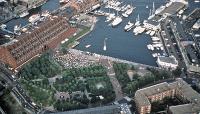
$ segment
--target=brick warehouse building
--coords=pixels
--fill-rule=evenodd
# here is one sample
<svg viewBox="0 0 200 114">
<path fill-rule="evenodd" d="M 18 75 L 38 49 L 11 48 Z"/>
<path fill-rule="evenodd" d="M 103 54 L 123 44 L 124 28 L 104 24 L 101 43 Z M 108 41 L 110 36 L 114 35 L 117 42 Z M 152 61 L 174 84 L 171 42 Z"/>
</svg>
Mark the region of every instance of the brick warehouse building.
<svg viewBox="0 0 200 114">
<path fill-rule="evenodd" d="M 0 46 L 0 60 L 9 65 L 13 68 L 15 69 L 19 67 L 39 54 L 43 52 L 48 49 L 53 49 L 63 40 L 70 37 L 71 36 L 76 32 L 76 28 L 72 28 L 68 23 L 66 18 L 65 17 L 57 16 L 49 16 L 45 21 L 40 23 L 37 25 L 38 27 L 33 28 L 27 31 L 27 32 L 20 35 L 12 41 L 10 41 L 10 42 Z"/>
</svg>

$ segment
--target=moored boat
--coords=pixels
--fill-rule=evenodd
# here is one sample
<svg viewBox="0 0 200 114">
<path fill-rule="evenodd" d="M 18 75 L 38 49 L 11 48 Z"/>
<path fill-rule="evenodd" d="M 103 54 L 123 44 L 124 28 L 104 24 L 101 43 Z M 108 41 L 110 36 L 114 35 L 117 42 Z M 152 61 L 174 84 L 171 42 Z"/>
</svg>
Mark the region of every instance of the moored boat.
<svg viewBox="0 0 200 114">
<path fill-rule="evenodd" d="M 138 27 L 134 28 L 133 33 L 136 35 L 140 34 L 145 31 L 145 28 L 144 28 L 140 26 L 136 26 Z"/>
<path fill-rule="evenodd" d="M 59 3 L 61 4 L 65 4 L 69 2 L 69 0 L 60 0 Z"/>
<path fill-rule="evenodd" d="M 112 25 L 113 27 L 118 25 L 122 22 L 122 18 L 119 16 L 117 16 L 112 23 Z"/>
<path fill-rule="evenodd" d="M 91 45 L 86 45 L 85 48 L 87 48 L 91 47 Z"/>
<path fill-rule="evenodd" d="M 35 23 L 35 22 L 40 20 L 40 14 L 35 14 L 29 17 L 29 22 L 31 23 Z"/>
<path fill-rule="evenodd" d="M 140 24 L 140 22 L 139 13 L 138 16 L 136 19 L 135 26 L 139 26 Z"/>
<path fill-rule="evenodd" d="M 19 15 L 21 18 L 26 16 L 30 14 L 29 13 L 27 10 L 26 12 L 24 12 Z"/>
<path fill-rule="evenodd" d="M 127 25 L 125 25 L 124 29 L 125 31 L 129 31 L 133 28 L 134 24 L 135 23 L 131 23 L 130 20 Z"/>
</svg>

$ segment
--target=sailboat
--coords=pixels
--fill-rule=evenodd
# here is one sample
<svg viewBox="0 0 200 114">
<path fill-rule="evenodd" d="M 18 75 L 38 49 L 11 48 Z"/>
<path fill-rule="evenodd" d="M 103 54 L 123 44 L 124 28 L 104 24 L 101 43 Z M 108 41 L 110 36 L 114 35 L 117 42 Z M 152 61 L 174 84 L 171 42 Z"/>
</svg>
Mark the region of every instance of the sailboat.
<svg viewBox="0 0 200 114">
<path fill-rule="evenodd" d="M 140 24 L 140 18 L 138 13 L 138 17 L 136 19 L 135 26 L 139 26 Z"/>
<path fill-rule="evenodd" d="M 106 51 L 107 50 L 106 46 L 106 42 L 107 38 L 104 39 L 104 43 L 103 50 Z"/>
<path fill-rule="evenodd" d="M 152 19 L 154 16 L 151 11 L 151 10 L 150 8 L 148 20 Z"/>
</svg>

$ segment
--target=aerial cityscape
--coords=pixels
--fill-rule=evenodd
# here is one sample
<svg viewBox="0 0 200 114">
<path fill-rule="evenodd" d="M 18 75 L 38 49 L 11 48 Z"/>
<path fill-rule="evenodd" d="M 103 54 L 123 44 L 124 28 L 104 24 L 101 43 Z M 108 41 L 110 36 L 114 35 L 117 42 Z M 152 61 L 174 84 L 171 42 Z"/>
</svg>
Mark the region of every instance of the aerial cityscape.
<svg viewBox="0 0 200 114">
<path fill-rule="evenodd" d="M 200 114 L 200 0 L 0 0 L 0 114 Z"/>
</svg>

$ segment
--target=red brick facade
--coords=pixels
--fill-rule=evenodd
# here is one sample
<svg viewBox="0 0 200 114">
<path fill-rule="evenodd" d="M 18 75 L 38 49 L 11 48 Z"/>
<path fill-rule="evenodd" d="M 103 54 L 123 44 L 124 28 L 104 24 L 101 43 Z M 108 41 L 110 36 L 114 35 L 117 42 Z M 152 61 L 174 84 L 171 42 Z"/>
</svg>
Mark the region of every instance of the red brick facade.
<svg viewBox="0 0 200 114">
<path fill-rule="evenodd" d="M 38 28 L 33 30 L 28 33 L 23 34 L 17 37 L 17 41 L 9 44 L 7 44 L 0 46 L 0 60 L 8 64 L 13 68 L 15 69 L 31 59 L 37 55 L 43 52 L 47 49 L 53 49 L 63 40 L 70 37 L 71 36 L 76 32 L 76 28 L 72 28 L 68 25 L 67 21 L 64 17 L 60 17 L 54 16 L 55 17 L 51 17 L 44 22 L 38 25 L 40 27 Z"/>
</svg>

